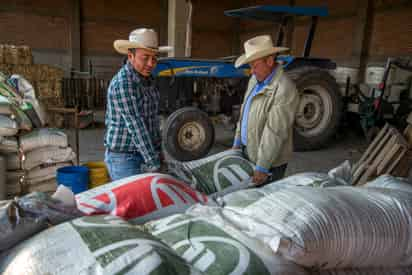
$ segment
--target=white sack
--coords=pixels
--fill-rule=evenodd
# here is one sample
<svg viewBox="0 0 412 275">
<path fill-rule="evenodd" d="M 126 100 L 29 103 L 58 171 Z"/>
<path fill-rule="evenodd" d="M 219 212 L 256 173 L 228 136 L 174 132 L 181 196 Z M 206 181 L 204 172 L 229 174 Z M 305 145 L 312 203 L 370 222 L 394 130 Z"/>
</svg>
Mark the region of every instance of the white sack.
<svg viewBox="0 0 412 275">
<path fill-rule="evenodd" d="M 221 213 L 221 208 L 206 206 L 197 204 L 186 211 L 186 214 L 178 214 L 145 224 L 146 229 L 153 235 L 159 238 L 170 246 L 182 257 L 193 266 L 205 274 L 230 274 L 234 275 L 249 274 L 255 274 L 264 275 L 268 274 L 277 275 L 303 275 L 307 274 L 305 270 L 292 262 L 288 261 L 277 255 L 261 242 L 255 239 L 249 237 L 231 225 Z"/>
<path fill-rule="evenodd" d="M 258 194 L 255 201 L 251 200 L 243 204 L 238 200 L 228 201 L 225 205 L 225 212 L 228 218 L 235 216 L 231 221 L 248 234 L 259 239 L 287 258 L 306 267 L 325 268 L 368 267 L 387 267 L 408 266 L 412 264 L 412 196 L 406 192 L 400 192 L 396 190 L 349 187 L 318 188 L 300 187 L 290 187 L 278 190 L 262 196 Z M 262 187 L 263 191 L 269 191 L 268 187 Z M 232 197 L 238 193 L 232 193 Z M 246 191 L 237 191 L 241 193 Z"/>
<path fill-rule="evenodd" d="M 2 137 L 8 136 L 12 136 L 16 135 L 19 129 L 19 128 L 16 121 L 13 120 L 7 116 L 3 115 L 0 115 L 0 136 L 4 136 Z"/>
<path fill-rule="evenodd" d="M 393 189 L 401 191 L 412 192 L 412 184 L 407 178 L 395 177 L 394 177 L 390 175 L 381 175 L 375 179 L 361 186 L 363 187 L 372 188 L 372 187 L 377 188 L 384 188 Z"/>
<path fill-rule="evenodd" d="M 25 169 L 29 170 L 37 166 L 44 164 L 51 164 L 55 163 L 73 161 L 76 157 L 74 152 L 70 147 L 62 148 L 54 146 L 47 146 L 45 147 L 41 147 L 25 153 L 25 159 L 22 163 L 19 159 L 19 155 L 16 153 L 7 155 L 7 169 L 10 170 Z"/>
<path fill-rule="evenodd" d="M 190 266 L 166 245 L 149 234 L 141 231 L 120 219 L 113 216 L 93 216 L 79 218 L 58 225 L 41 232 L 11 249 L 4 255 L 0 256 L 0 273 L 6 275 L 25 274 L 38 275 L 51 274 L 55 275 L 100 274 L 125 274 L 148 275 L 195 275 L 201 273 Z"/>
</svg>

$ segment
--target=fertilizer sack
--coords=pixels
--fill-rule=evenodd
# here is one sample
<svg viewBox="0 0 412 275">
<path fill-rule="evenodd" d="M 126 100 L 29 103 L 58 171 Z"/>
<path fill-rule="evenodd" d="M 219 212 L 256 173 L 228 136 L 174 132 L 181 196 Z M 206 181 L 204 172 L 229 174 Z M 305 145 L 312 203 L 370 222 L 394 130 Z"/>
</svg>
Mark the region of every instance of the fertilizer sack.
<svg viewBox="0 0 412 275">
<path fill-rule="evenodd" d="M 25 169 L 29 170 L 41 165 L 47 164 L 48 165 L 61 162 L 67 162 L 75 160 L 75 154 L 70 147 L 63 148 L 54 146 L 47 146 L 35 149 L 25 154 L 24 160 L 20 160 L 19 155 L 16 153 L 7 155 L 7 169 L 10 170 Z"/>
<path fill-rule="evenodd" d="M 412 274 L 412 268 L 404 267 L 403 268 L 399 267 L 400 268 L 375 268 L 353 269 L 348 269 L 328 270 L 314 271 L 309 275 L 408 275 Z"/>
<path fill-rule="evenodd" d="M 155 275 L 178 275 L 201 274 L 190 266 L 166 245 L 152 236 L 137 229 L 126 222 L 115 216 L 102 216 L 82 217 L 45 230 L 15 247 L 0 257 L 0 273 L 5 275 L 24 274 L 40 275 L 47 274 L 71 275 L 76 274 L 124 274 Z"/>
<path fill-rule="evenodd" d="M 7 184 L 17 183 L 21 182 L 23 177 L 25 184 L 35 184 L 46 181 L 56 178 L 56 174 L 58 169 L 62 167 L 70 166 L 73 164 L 70 162 L 63 162 L 61 163 L 57 163 L 45 166 L 38 166 L 30 170 L 26 171 L 21 170 L 11 171 L 7 171 Z"/>
<path fill-rule="evenodd" d="M 240 150 L 229 150 L 198 160 L 186 162 L 173 161 L 169 163 L 169 169 L 178 177 L 186 182 L 191 183 L 193 188 L 209 195 L 230 188 L 236 189 L 237 186 L 242 184 L 242 182 L 249 179 L 253 175 L 254 167 L 253 163 L 244 158 Z"/>
<path fill-rule="evenodd" d="M 57 129 L 49 128 L 43 128 L 39 129 L 35 129 L 31 132 L 21 136 L 20 139 L 20 149 L 24 152 L 28 152 L 37 148 L 49 146 L 62 147 L 64 148 L 68 146 L 68 138 L 66 134 L 62 131 Z M 17 152 L 19 151 L 17 138 L 13 137 L 9 137 L 0 143 L 0 152 L 8 153 L 13 152 Z M 0 116 L 0 128 L 1 126 L 1 114 Z M 0 134 L 1 137 L 1 131 Z"/>
<path fill-rule="evenodd" d="M 299 187 L 278 188 L 274 190 L 265 186 L 258 192 L 254 192 L 252 197 L 245 201 L 240 201 L 238 193 L 253 192 L 249 190 L 244 190 L 228 195 L 229 199 L 225 199 L 224 211 L 229 219 L 247 234 L 260 240 L 288 259 L 306 267 L 327 269 L 338 268 L 391 267 L 408 266 L 412 264 L 412 228 L 410 222 L 412 218 L 412 198 L 408 192 L 378 188 L 335 187 L 325 188 Z"/>
<path fill-rule="evenodd" d="M 13 104 L 10 99 L 1 95 L 0 96 L 0 114 L 3 115 L 10 117 L 12 119 L 14 119 L 19 127 L 19 129 L 28 131 L 32 130 L 33 126 L 30 120 L 27 116 L 21 109 L 17 107 L 17 104 Z"/>
<path fill-rule="evenodd" d="M 184 183 L 171 176 L 157 173 L 149 173 L 125 178 L 95 188 L 76 195 L 76 202 L 79 210 L 87 215 L 106 214 L 111 214 L 125 219 L 132 223 L 141 224 L 147 221 L 164 217 L 172 214 L 184 212 L 187 208 L 196 203 L 206 203 L 208 200 L 207 196 L 193 189 Z"/>
<path fill-rule="evenodd" d="M 0 115 L 0 136 L 12 136 L 16 135 L 19 129 L 19 128 L 16 121 L 15 121 L 9 117 L 4 115 Z"/>
<path fill-rule="evenodd" d="M 381 175 L 375 179 L 363 185 L 362 186 L 362 187 L 373 188 L 383 188 L 399 190 L 399 191 L 412 192 L 412 184 L 408 179 L 399 177 L 395 177 L 390 175 Z"/>
<path fill-rule="evenodd" d="M 302 268 L 291 262 L 284 259 L 272 251 L 258 240 L 251 238 L 230 225 L 220 213 L 220 208 L 216 207 L 206 206 L 198 204 L 192 207 L 184 214 L 178 214 L 145 224 L 145 228 L 153 235 L 159 238 L 171 247 L 190 264 L 205 274 L 223 275 L 230 274 L 236 275 L 247 274 L 255 274 L 264 275 L 268 274 L 277 275 L 303 275 L 307 274 Z"/>
<path fill-rule="evenodd" d="M 55 225 L 75 218 L 81 216 L 81 213 L 74 207 L 69 207 L 64 205 L 59 201 L 46 194 L 36 192 L 17 199 L 13 201 L 8 201 L 0 207 L 0 253 L 10 248 L 16 244 L 45 229 L 50 225 Z"/>
</svg>

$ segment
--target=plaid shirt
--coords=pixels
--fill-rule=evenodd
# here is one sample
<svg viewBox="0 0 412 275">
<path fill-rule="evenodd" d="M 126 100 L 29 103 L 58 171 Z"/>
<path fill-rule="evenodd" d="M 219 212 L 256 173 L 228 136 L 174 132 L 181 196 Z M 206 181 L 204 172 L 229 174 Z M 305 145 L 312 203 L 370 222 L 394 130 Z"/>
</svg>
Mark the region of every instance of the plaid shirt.
<svg viewBox="0 0 412 275">
<path fill-rule="evenodd" d="M 159 119 L 158 115 L 160 95 L 158 90 L 155 86 L 152 78 L 145 78 L 138 74 L 128 61 L 113 78 L 108 88 L 105 122 L 107 129 L 104 142 L 106 148 L 116 152 L 139 152 L 142 156 L 146 164 L 152 167 L 160 167 L 159 154 L 161 141 Z"/>
</svg>

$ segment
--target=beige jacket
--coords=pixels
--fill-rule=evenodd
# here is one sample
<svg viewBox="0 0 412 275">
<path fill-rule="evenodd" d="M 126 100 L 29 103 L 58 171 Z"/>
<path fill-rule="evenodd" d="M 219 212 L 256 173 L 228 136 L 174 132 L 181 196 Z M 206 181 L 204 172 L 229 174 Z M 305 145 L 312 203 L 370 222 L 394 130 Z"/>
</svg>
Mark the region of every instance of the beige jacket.
<svg viewBox="0 0 412 275">
<path fill-rule="evenodd" d="M 286 75 L 281 67 L 279 66 L 271 82 L 262 89 L 252 100 L 249 111 L 247 135 L 247 153 L 251 161 L 257 165 L 269 169 L 287 163 L 291 158 L 293 150 L 293 126 L 299 98 L 295 84 Z M 235 135 L 235 139 L 240 139 L 241 119 L 242 119 L 244 106 L 249 95 L 257 83 L 256 79 L 253 75 L 249 81 L 248 86 L 241 109 L 240 119 L 238 122 Z"/>
</svg>

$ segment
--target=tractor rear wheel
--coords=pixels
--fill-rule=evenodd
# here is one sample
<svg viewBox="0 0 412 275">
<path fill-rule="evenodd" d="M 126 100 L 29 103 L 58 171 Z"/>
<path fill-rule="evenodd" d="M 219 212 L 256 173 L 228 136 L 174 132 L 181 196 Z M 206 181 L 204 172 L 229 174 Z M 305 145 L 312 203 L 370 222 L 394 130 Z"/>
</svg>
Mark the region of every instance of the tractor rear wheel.
<svg viewBox="0 0 412 275">
<path fill-rule="evenodd" d="M 303 151 L 319 149 L 327 145 L 336 132 L 340 122 L 343 110 L 343 105 L 339 87 L 335 79 L 326 71 L 315 67 L 306 66 L 288 71 L 286 72 L 296 85 L 300 96 L 300 101 L 295 120 L 294 137 L 294 147 L 295 151 Z"/>
<path fill-rule="evenodd" d="M 163 130 L 163 145 L 167 153 L 174 159 L 181 161 L 188 161 L 198 159 L 205 156 L 209 151 L 213 145 L 215 136 L 213 124 L 206 113 L 197 108 L 191 107 L 185 107 L 177 110 L 168 117 Z"/>
</svg>

